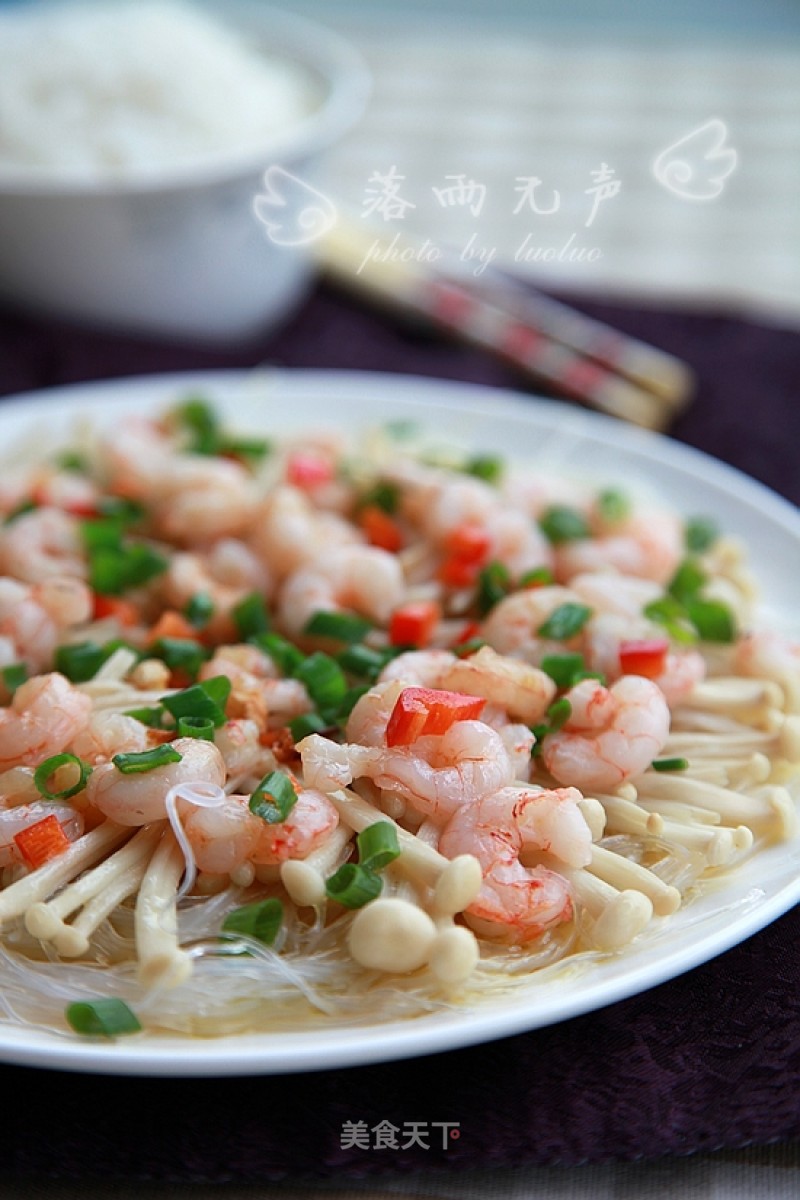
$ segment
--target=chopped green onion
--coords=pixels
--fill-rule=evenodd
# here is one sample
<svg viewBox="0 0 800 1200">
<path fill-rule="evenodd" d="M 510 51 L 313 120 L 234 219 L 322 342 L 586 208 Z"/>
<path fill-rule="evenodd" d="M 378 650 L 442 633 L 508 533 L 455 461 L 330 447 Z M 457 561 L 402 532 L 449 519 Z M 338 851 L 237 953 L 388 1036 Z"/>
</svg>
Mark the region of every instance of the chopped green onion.
<svg viewBox="0 0 800 1200">
<path fill-rule="evenodd" d="M 697 640 L 697 634 L 692 626 L 685 608 L 672 596 L 667 595 L 649 603 L 643 609 L 643 614 L 656 623 L 664 627 L 671 638 L 675 641 L 685 645 L 693 645 Z"/>
<path fill-rule="evenodd" d="M 128 526 L 140 521 L 146 514 L 146 508 L 139 502 L 130 498 L 113 496 L 105 496 L 98 501 L 97 508 L 102 515 L 107 518 L 115 518 L 123 525 Z"/>
<path fill-rule="evenodd" d="M 65 1011 L 66 1020 L 74 1031 L 82 1035 L 111 1037 L 139 1032 L 142 1028 L 137 1018 L 125 1002 L 117 998 L 102 998 L 90 1001 L 80 1001 L 69 1004 Z"/>
<path fill-rule="evenodd" d="M 656 772 L 669 772 L 682 771 L 688 769 L 689 764 L 687 759 L 680 757 L 673 757 L 652 761 L 651 766 Z"/>
<path fill-rule="evenodd" d="M 502 478 L 504 467 L 503 460 L 495 455 L 482 454 L 474 456 L 467 461 L 464 467 L 466 473 L 492 484 L 498 484 Z"/>
<path fill-rule="evenodd" d="M 476 596 L 476 605 L 481 616 L 487 615 L 495 605 L 507 595 L 511 586 L 511 576 L 505 565 L 498 561 L 487 564 L 478 574 Z"/>
<path fill-rule="evenodd" d="M 191 597 L 184 607 L 183 614 L 190 624 L 198 628 L 204 627 L 215 613 L 215 606 L 210 594 L 203 592 L 198 592 Z"/>
<path fill-rule="evenodd" d="M 186 717 L 209 720 L 216 727 L 222 726 L 226 721 L 225 707 L 231 691 L 231 681 L 226 675 L 218 675 L 163 698 L 162 705 L 177 720 Z"/>
<path fill-rule="evenodd" d="M 395 515 L 400 499 L 400 489 L 396 484 L 381 480 L 360 496 L 358 502 L 358 508 L 377 507 L 389 515 Z"/>
<path fill-rule="evenodd" d="M 29 498 L 22 501 L 8 512 L 3 521 L 3 525 L 8 525 L 14 522 L 18 518 L 28 513 L 36 510 L 40 506 L 32 499 Z"/>
<path fill-rule="evenodd" d="M 285 821 L 297 801 L 297 794 L 289 778 L 280 771 L 273 771 L 262 779 L 250 797 L 249 804 L 250 811 L 270 824 L 277 824 Z"/>
<path fill-rule="evenodd" d="M 551 505 L 543 513 L 538 521 L 539 526 L 545 536 L 552 544 L 557 545 L 565 542 L 587 538 L 590 534 L 588 523 L 582 513 L 576 509 L 562 505 Z"/>
<path fill-rule="evenodd" d="M 359 908 L 377 897 L 382 889 L 382 881 L 378 875 L 359 864 L 345 863 L 326 881 L 326 893 L 333 900 L 350 909 Z"/>
<path fill-rule="evenodd" d="M 688 550 L 694 553 L 701 553 L 710 548 L 719 536 L 719 529 L 717 524 L 713 519 L 708 517 L 699 516 L 688 519 L 685 528 L 685 543 Z"/>
<path fill-rule="evenodd" d="M 350 643 L 360 642 L 373 627 L 372 622 L 355 613 L 322 610 L 313 614 L 303 629 L 303 633 L 316 636 L 326 637 L 343 642 Z"/>
<path fill-rule="evenodd" d="M 69 799 L 84 789 L 87 781 L 92 772 L 92 767 L 85 763 L 74 754 L 66 752 L 49 757 L 38 766 L 34 774 L 34 784 L 39 792 L 45 799 L 53 801 Z M 54 792 L 48 786 L 53 775 L 65 766 L 77 767 L 78 775 L 77 779 L 73 784 Z"/>
<path fill-rule="evenodd" d="M 12 695 L 28 678 L 28 670 L 25 664 L 21 662 L 16 662 L 3 667 L 1 673 L 3 682 L 6 688 Z"/>
<path fill-rule="evenodd" d="M 305 660 L 305 655 L 289 641 L 279 634 L 271 632 L 257 634 L 250 639 L 252 643 L 265 652 L 273 661 L 284 676 L 294 675 L 297 670 Z"/>
<path fill-rule="evenodd" d="M 272 897 L 236 908 L 227 914 L 222 924 L 222 931 L 226 933 L 244 935 L 267 945 L 273 944 L 282 924 L 283 918 L 283 905 L 279 899 Z"/>
<path fill-rule="evenodd" d="M 253 591 L 232 608 L 231 614 L 241 639 L 245 640 L 267 632 L 269 628 L 269 620 L 263 596 Z"/>
<path fill-rule="evenodd" d="M 65 450 L 56 456 L 54 462 L 57 467 L 63 470 L 81 473 L 87 473 L 89 469 L 89 464 L 85 456 L 78 451 L 74 450 Z"/>
<path fill-rule="evenodd" d="M 108 656 L 103 647 L 95 642 L 88 641 L 74 644 L 67 644 L 57 647 L 55 654 L 54 664 L 57 671 L 66 676 L 72 683 L 81 683 L 93 678 Z"/>
<path fill-rule="evenodd" d="M 331 724 L 318 713 L 313 712 L 303 714 L 289 721 L 288 725 L 293 741 L 296 743 L 312 733 L 319 733 L 329 728 Z"/>
<path fill-rule="evenodd" d="M 177 733 L 179 737 L 193 737 L 203 740 L 214 741 L 214 732 L 215 726 L 213 721 L 207 718 L 187 716 L 178 718 L 177 727 Z"/>
<path fill-rule="evenodd" d="M 570 702 L 566 697 L 562 697 L 552 703 L 547 710 L 547 716 L 549 720 L 548 732 L 553 733 L 562 727 L 572 714 L 572 707 Z"/>
<path fill-rule="evenodd" d="M 142 752 L 119 753 L 112 758 L 113 763 L 122 774 L 133 774 L 144 773 L 172 763 L 181 761 L 182 755 L 170 745 L 164 744 Z"/>
<path fill-rule="evenodd" d="M 561 688 L 568 688 L 572 686 L 578 674 L 582 674 L 585 669 L 585 663 L 583 655 L 578 652 L 558 655 L 550 655 L 544 656 L 539 665 L 542 670 Z"/>
<path fill-rule="evenodd" d="M 191 677 L 196 676 L 201 666 L 208 656 L 206 648 L 200 643 L 192 639 L 164 637 L 155 641 L 149 648 L 152 655 L 163 660 L 171 670 L 183 670 Z"/>
<path fill-rule="evenodd" d="M 390 659 L 385 652 L 363 645 L 350 645 L 337 656 L 338 663 L 346 672 L 357 677 L 373 681 L 377 678 L 383 668 Z"/>
<path fill-rule="evenodd" d="M 527 570 L 520 575 L 517 581 L 517 587 L 522 588 L 534 586 L 546 586 L 554 583 L 554 576 L 552 571 L 546 567 L 538 567 Z"/>
<path fill-rule="evenodd" d="M 84 545 L 90 553 L 103 549 L 118 550 L 124 530 L 124 524 L 121 518 L 117 516 L 105 516 L 101 518 L 86 519 L 80 522 L 81 533 Z"/>
<path fill-rule="evenodd" d="M 347 681 L 341 668 L 335 659 L 320 651 L 307 657 L 294 672 L 295 677 L 304 684 L 314 704 L 321 709 L 336 708 L 343 699 L 347 691 Z"/>
<path fill-rule="evenodd" d="M 592 609 L 585 605 L 572 602 L 566 602 L 556 608 L 537 630 L 539 636 L 556 640 L 567 640 L 579 632 L 589 619 L 592 613 Z"/>
<path fill-rule="evenodd" d="M 396 826 L 390 821 L 378 821 L 363 829 L 356 837 L 360 866 L 372 871 L 380 871 L 399 856 L 401 852 L 398 840 Z"/>
<path fill-rule="evenodd" d="M 218 442 L 217 453 L 235 457 L 245 461 L 249 466 L 254 466 L 272 452 L 272 444 L 268 439 L 255 437 L 221 435 Z"/>
<path fill-rule="evenodd" d="M 475 653 L 488 644 L 483 638 L 476 636 L 456 645 L 452 647 L 452 651 L 458 658 L 465 658 Z"/>
<path fill-rule="evenodd" d="M 617 523 L 628 517 L 631 511 L 631 505 L 630 498 L 623 492 L 616 489 L 605 489 L 597 495 L 597 509 L 600 516 L 606 523 Z"/>
<path fill-rule="evenodd" d="M 549 727 L 546 723 L 541 723 L 530 727 L 535 739 L 534 744 L 531 750 L 531 757 L 537 757 L 541 755 L 542 751 L 542 739 L 550 732 Z"/>
<path fill-rule="evenodd" d="M 118 594 L 134 587 L 142 585 L 166 570 L 169 562 L 160 552 L 142 542 L 123 545 L 101 545 L 90 552 L 89 571 L 89 582 L 93 589 L 100 594 Z"/>
<path fill-rule="evenodd" d="M 701 640 L 718 643 L 732 643 L 736 638 L 737 633 L 735 618 L 730 608 L 724 602 L 711 599 L 692 598 L 687 603 L 687 613 Z"/>
<path fill-rule="evenodd" d="M 158 729 L 162 728 L 162 720 L 164 711 L 161 706 L 150 706 L 126 711 L 124 715 L 131 717 L 139 721 L 146 726 Z"/>
<path fill-rule="evenodd" d="M 171 416 L 189 435 L 188 451 L 199 454 L 213 455 L 217 453 L 219 436 L 219 422 L 213 408 L 204 398 L 191 396 L 172 409 Z"/>
<path fill-rule="evenodd" d="M 684 605 L 688 599 L 695 597 L 706 580 L 706 575 L 696 562 L 690 558 L 686 558 L 681 563 L 674 574 L 667 588 L 669 594 Z"/>
</svg>

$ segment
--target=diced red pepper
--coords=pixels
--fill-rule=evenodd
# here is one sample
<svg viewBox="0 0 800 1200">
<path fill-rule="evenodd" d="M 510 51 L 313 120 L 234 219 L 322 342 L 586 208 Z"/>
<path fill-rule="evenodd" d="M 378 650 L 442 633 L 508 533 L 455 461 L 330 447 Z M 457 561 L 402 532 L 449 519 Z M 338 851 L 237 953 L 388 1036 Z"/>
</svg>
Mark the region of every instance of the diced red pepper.
<svg viewBox="0 0 800 1200">
<path fill-rule="evenodd" d="M 286 473 L 288 482 L 299 488 L 306 489 L 311 489 L 331 481 L 334 476 L 334 468 L 330 459 L 318 453 L 310 451 L 298 451 L 289 456 L 287 463 Z"/>
<path fill-rule="evenodd" d="M 491 538 L 484 528 L 476 522 L 467 521 L 455 527 L 447 536 L 445 546 L 449 555 L 465 562 L 484 564 L 491 548 Z"/>
<path fill-rule="evenodd" d="M 146 642 L 150 644 L 164 638 L 169 638 L 193 640 L 197 640 L 197 632 L 194 626 L 178 611 L 169 609 L 164 611 L 149 631 Z"/>
<path fill-rule="evenodd" d="M 465 625 L 462 631 L 456 639 L 456 645 L 461 645 L 472 640 L 472 639 L 480 636 L 481 630 L 481 626 L 479 622 L 473 621 L 469 621 Z"/>
<path fill-rule="evenodd" d="M 406 604 L 394 612 L 390 619 L 388 632 L 390 643 L 396 646 L 412 645 L 422 647 L 428 644 L 441 617 L 440 607 L 433 601 L 420 601 Z"/>
<path fill-rule="evenodd" d="M 132 602 L 121 597 L 95 594 L 93 600 L 93 617 L 98 620 L 111 617 L 115 618 L 121 625 L 126 626 L 136 625 L 139 621 L 139 611 Z"/>
<path fill-rule="evenodd" d="M 468 588 L 473 586 L 476 582 L 481 569 L 480 563 L 467 561 L 454 557 L 448 557 L 440 566 L 438 572 L 439 579 L 448 587 L 459 588 Z"/>
<path fill-rule="evenodd" d="M 416 687 L 409 687 L 400 692 L 387 725 L 386 736 L 387 746 L 391 747 L 411 745 L 419 736 L 446 733 L 457 721 L 476 719 L 482 711 L 486 702 L 483 698 L 448 691 Z"/>
<path fill-rule="evenodd" d="M 667 638 L 655 638 L 651 639 L 629 640 L 620 643 L 619 654 L 620 666 L 623 674 L 644 676 L 652 679 L 658 677 L 665 669 L 667 654 L 669 650 L 669 642 Z"/>
<path fill-rule="evenodd" d="M 491 548 L 491 538 L 482 526 L 472 521 L 465 521 L 450 531 L 445 541 L 446 556 L 439 569 L 438 576 L 448 587 L 465 588 L 474 586 L 480 570 L 488 558 Z"/>
<path fill-rule="evenodd" d="M 70 843 L 56 815 L 52 814 L 16 834 L 13 839 L 24 861 L 31 869 L 35 869 L 61 854 L 69 847 Z"/>
<path fill-rule="evenodd" d="M 367 505 L 360 511 L 358 519 L 360 525 L 367 537 L 370 544 L 396 554 L 403 547 L 404 541 L 402 532 L 398 524 L 393 518 L 377 505 Z"/>
</svg>

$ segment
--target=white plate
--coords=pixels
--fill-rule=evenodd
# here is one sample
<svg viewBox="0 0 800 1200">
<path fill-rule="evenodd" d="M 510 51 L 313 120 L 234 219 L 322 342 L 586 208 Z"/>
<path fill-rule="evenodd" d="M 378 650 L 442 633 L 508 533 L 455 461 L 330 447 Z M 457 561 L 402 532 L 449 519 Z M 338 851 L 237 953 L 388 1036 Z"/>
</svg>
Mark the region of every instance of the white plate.
<svg viewBox="0 0 800 1200">
<path fill-rule="evenodd" d="M 279 432 L 335 426 L 356 429 L 393 419 L 413 419 L 443 438 L 541 464 L 543 470 L 588 475 L 606 482 L 655 488 L 682 513 L 712 515 L 750 544 L 753 565 L 769 600 L 766 619 L 796 630 L 796 569 L 800 556 L 800 517 L 791 505 L 732 469 L 680 444 L 575 408 L 472 385 L 365 373 L 272 370 L 174 375 L 69 387 L 10 400 L 0 405 L 0 427 L 5 445 L 34 428 L 39 439 L 69 431 L 79 411 L 108 423 L 124 412 L 159 409 L 190 389 L 205 392 L 242 427 Z M 800 839 L 761 852 L 718 887 L 642 937 L 624 954 L 584 966 L 567 983 L 545 977 L 521 984 L 502 999 L 405 1021 L 319 1031 L 231 1037 L 214 1040 L 145 1035 L 104 1045 L 26 1028 L 0 1027 L 0 1059 L 24 1064 L 103 1073 L 207 1076 L 281 1073 L 349 1066 L 449 1050 L 541 1027 L 587 1012 L 645 990 L 701 964 L 766 926 L 800 900 Z"/>
</svg>

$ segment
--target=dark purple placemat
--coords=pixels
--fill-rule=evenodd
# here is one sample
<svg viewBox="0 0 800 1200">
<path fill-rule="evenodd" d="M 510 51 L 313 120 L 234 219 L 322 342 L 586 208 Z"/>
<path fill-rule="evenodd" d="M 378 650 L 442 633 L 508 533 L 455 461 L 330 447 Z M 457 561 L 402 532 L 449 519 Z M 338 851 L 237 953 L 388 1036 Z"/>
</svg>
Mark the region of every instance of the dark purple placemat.
<svg viewBox="0 0 800 1200">
<path fill-rule="evenodd" d="M 207 1080 L 126 1080 L 0 1067 L 0 1086 L 6 1098 L 0 1139 L 4 1172 L 83 1178 L 111 1176 L 166 1181 L 247 1182 L 312 1175 L 331 1178 L 392 1172 L 620 1160 L 800 1138 L 800 912 L 796 909 L 744 944 L 680 978 L 631 999 L 560 1025 L 475 1048 L 405 1062 L 296 1076 Z M 251 365 L 267 360 L 278 365 L 396 371 L 514 386 L 519 378 L 480 353 L 412 331 L 365 311 L 346 298 L 321 287 L 288 327 L 256 344 L 225 352 L 162 345 L 8 316 L 0 319 L 0 394 L 75 381 L 163 371 Z M 673 428 L 673 435 L 743 469 L 795 502 L 800 501 L 799 453 L 800 334 L 731 318 L 586 302 L 585 310 L 688 360 L 699 374 L 697 401 Z M 381 1124 L 398 1146 L 375 1147 Z"/>
</svg>

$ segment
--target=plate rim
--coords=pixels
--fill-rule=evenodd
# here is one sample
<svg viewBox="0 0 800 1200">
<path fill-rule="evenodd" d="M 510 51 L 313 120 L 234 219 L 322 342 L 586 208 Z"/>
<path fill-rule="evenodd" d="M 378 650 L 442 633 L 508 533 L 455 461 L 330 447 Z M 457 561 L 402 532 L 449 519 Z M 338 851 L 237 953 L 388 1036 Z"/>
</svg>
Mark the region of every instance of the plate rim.
<svg viewBox="0 0 800 1200">
<path fill-rule="evenodd" d="M 698 937 L 680 950 L 668 953 L 655 965 L 645 962 L 565 999 L 562 1010 L 533 1021 L 521 993 L 511 1005 L 498 1007 L 490 1000 L 476 1007 L 367 1026 L 316 1026 L 309 1032 L 229 1035 L 216 1039 L 150 1034 L 108 1044 L 74 1041 L 71 1035 L 28 1027 L 0 1028 L 0 1061 L 35 1067 L 113 1075 L 202 1077 L 287 1074 L 360 1066 L 451 1051 L 539 1029 L 592 1012 L 650 990 L 719 956 L 768 926 L 800 901 L 800 870 L 794 879 L 734 919 L 726 930 Z M 800 513 L 788 499 L 718 458 L 661 434 L 623 424 L 614 418 L 542 397 L 487 384 L 387 372 L 263 366 L 259 367 L 179 371 L 77 382 L 0 397 L 0 428 L 8 411 L 33 418 L 54 406 L 60 409 L 80 396 L 80 408 L 128 407 L 135 393 L 144 393 L 156 408 L 169 393 L 200 385 L 208 390 L 264 383 L 319 402 L 328 391 L 358 392 L 383 404 L 395 397 L 369 396 L 377 387 L 402 394 L 411 407 L 462 410 L 466 396 L 478 417 L 500 406 L 505 417 L 562 422 L 582 436 L 623 445 L 638 456 L 663 461 L 678 471 L 702 468 L 706 485 L 751 503 L 760 516 L 777 523 L 785 534 L 800 541 Z M 797 840 L 759 851 L 758 864 L 783 857 Z M 343 425 L 341 414 L 331 413 L 331 424 Z"/>
</svg>

